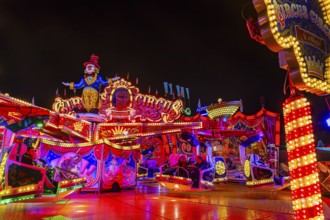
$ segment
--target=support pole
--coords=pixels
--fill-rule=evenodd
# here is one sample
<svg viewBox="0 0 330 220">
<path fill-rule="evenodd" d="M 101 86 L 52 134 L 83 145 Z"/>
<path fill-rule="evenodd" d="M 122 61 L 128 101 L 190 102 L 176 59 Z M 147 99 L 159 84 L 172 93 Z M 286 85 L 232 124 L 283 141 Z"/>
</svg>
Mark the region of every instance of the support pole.
<svg viewBox="0 0 330 220">
<path fill-rule="evenodd" d="M 300 95 L 288 97 L 283 104 L 284 121 L 285 125 L 286 142 L 288 155 L 288 162 L 290 173 L 291 192 L 294 214 L 296 219 L 324 219 L 324 216 L 318 172 L 313 128 L 312 124 L 310 103 L 308 102 L 306 98 Z"/>
</svg>

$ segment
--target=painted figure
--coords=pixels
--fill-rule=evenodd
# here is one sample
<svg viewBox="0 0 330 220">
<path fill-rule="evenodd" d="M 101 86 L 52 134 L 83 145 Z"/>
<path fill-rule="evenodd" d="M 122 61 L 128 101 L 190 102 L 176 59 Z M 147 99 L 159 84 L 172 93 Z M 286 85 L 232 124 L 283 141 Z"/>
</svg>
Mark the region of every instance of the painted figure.
<svg viewBox="0 0 330 220">
<path fill-rule="evenodd" d="M 61 83 L 66 86 L 70 86 L 71 90 L 83 88 L 82 97 L 82 101 L 83 105 L 87 112 L 97 113 L 100 106 L 100 99 L 99 95 L 102 86 L 107 86 L 112 84 L 112 82 L 119 79 L 119 77 L 109 78 L 110 79 L 105 79 L 99 74 L 100 66 L 98 62 L 99 57 L 93 54 L 91 54 L 90 61 L 82 63 L 85 68 L 84 75 L 79 82 L 70 82 L 72 83 L 64 82 Z"/>
</svg>

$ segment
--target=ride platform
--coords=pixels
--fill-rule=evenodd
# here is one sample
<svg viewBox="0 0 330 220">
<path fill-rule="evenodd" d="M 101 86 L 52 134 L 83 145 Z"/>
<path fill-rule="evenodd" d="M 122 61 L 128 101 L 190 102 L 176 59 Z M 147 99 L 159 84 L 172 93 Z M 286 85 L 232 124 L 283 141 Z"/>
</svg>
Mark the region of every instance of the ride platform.
<svg viewBox="0 0 330 220">
<path fill-rule="evenodd" d="M 29 202 L 13 203 L 0 206 L 0 219 L 35 219 L 126 219 L 130 218 L 139 219 L 221 219 L 225 220 L 238 219 L 294 219 L 290 190 L 284 190 L 280 191 L 272 190 L 252 190 L 242 184 L 217 184 L 213 191 L 193 192 L 176 192 L 168 190 L 157 183 L 150 181 L 139 182 L 135 189 L 127 190 L 123 190 L 117 193 L 103 193 L 99 194 L 91 193 L 80 194 L 76 193 L 56 202 L 31 203 Z M 323 206 L 326 219 L 330 219 L 330 198 L 323 198 Z"/>
</svg>

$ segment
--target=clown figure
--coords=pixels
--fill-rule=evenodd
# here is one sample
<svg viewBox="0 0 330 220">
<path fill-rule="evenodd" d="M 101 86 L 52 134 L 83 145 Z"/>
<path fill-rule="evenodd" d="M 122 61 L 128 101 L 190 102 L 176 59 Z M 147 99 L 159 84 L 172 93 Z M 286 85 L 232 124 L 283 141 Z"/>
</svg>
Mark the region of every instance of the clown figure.
<svg viewBox="0 0 330 220">
<path fill-rule="evenodd" d="M 92 54 L 89 61 L 82 64 L 85 66 L 84 75 L 79 82 L 75 83 L 76 82 L 67 83 L 69 82 L 62 82 L 62 84 L 66 86 L 70 86 L 71 90 L 83 88 L 82 97 L 81 96 L 83 105 L 87 112 L 97 113 L 100 106 L 100 102 L 99 93 L 102 86 L 106 86 L 111 85 L 113 81 L 119 79 L 119 77 L 115 77 L 111 79 L 104 79 L 99 73 L 100 67 L 98 63 L 99 56 Z"/>
</svg>

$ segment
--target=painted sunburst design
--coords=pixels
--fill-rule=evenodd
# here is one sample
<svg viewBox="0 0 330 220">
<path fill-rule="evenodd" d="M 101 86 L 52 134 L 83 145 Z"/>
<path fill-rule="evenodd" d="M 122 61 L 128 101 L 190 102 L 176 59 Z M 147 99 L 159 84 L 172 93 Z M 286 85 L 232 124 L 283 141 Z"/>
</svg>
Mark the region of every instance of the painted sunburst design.
<svg viewBox="0 0 330 220">
<path fill-rule="evenodd" d="M 12 117 L 19 117 L 21 114 L 18 112 L 8 112 L 8 115 Z"/>
<path fill-rule="evenodd" d="M 122 127 L 118 126 L 119 127 L 115 127 L 114 129 L 111 129 L 111 130 L 114 136 L 119 136 L 126 135 L 128 134 L 128 130 Z"/>
</svg>

